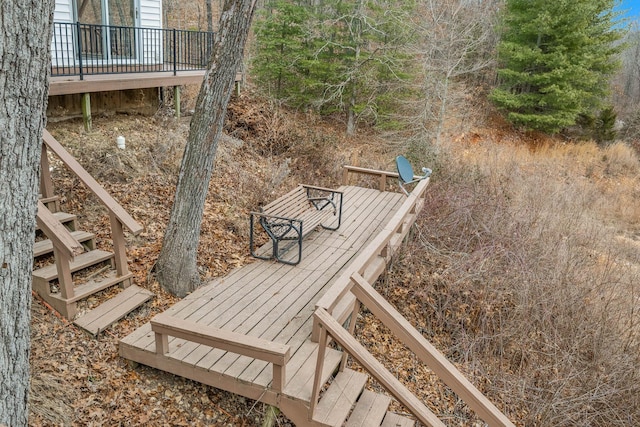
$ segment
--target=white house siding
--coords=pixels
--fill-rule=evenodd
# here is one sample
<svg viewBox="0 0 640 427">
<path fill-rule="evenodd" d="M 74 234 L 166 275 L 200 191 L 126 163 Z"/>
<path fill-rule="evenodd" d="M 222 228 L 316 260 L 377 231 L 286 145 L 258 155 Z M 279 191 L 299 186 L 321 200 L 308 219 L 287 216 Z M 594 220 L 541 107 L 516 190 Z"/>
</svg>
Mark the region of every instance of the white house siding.
<svg viewBox="0 0 640 427">
<path fill-rule="evenodd" d="M 74 60 L 73 31 L 70 25 L 56 25 L 55 23 L 74 23 L 73 17 L 72 0 L 55 0 L 54 19 L 54 25 L 52 41 L 52 65 L 58 67 L 71 65 Z"/>
<path fill-rule="evenodd" d="M 158 31 L 148 31 L 142 30 L 141 38 L 142 42 L 142 56 L 141 60 L 145 63 L 163 63 L 162 38 L 162 32 Z M 140 26 L 143 28 L 153 28 L 162 29 L 162 4 L 161 0 L 140 0 L 139 9 L 140 15 Z"/>
<path fill-rule="evenodd" d="M 140 0 L 140 27 L 157 28 L 162 28 L 162 4 L 161 0 Z"/>
<path fill-rule="evenodd" d="M 57 22 L 74 22 L 72 4 L 72 0 L 55 0 L 54 21 Z"/>
</svg>

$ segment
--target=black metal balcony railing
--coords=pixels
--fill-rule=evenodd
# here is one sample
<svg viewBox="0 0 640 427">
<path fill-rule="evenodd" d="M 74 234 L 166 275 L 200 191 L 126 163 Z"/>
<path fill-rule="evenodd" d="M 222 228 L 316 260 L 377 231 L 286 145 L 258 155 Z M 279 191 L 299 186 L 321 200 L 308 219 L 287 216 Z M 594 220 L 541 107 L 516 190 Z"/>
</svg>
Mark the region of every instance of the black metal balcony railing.
<svg viewBox="0 0 640 427">
<path fill-rule="evenodd" d="M 215 38 L 215 33 L 184 30 L 113 26 L 76 23 L 63 23 L 56 22 L 53 26 L 51 76 L 79 76 L 82 80 L 84 75 L 101 74 L 138 73 L 165 71 L 172 72 L 203 69 L 206 67 Z"/>
</svg>

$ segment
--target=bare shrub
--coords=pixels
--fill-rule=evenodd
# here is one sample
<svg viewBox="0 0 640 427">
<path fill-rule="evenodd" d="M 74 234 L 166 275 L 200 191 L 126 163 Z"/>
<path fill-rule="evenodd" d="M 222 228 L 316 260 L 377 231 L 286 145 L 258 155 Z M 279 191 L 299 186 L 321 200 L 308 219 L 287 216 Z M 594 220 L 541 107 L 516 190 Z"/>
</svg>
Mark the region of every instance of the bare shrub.
<svg viewBox="0 0 640 427">
<path fill-rule="evenodd" d="M 640 164 L 637 153 L 629 146 L 623 143 L 616 143 L 606 147 L 604 151 L 604 160 L 606 164 L 606 173 L 613 176 L 618 176 L 626 174 L 637 174 L 640 170 Z"/>
<path fill-rule="evenodd" d="M 415 302 L 406 314 L 426 323 L 424 333 L 444 347 L 448 356 L 466 365 L 484 379 L 483 387 L 492 399 L 521 425 L 560 426 L 590 425 L 597 426 L 626 426 L 640 424 L 640 356 L 638 300 L 639 248 L 632 249 L 615 238 L 616 232 L 602 221 L 599 209 L 606 205 L 619 203 L 613 193 L 603 193 L 594 181 L 584 179 L 584 168 L 598 164 L 600 158 L 582 158 L 578 164 L 563 146 L 551 157 L 525 149 L 485 144 L 466 151 L 464 159 L 450 158 L 434 178 L 427 194 L 427 206 L 419 220 L 417 238 L 405 248 L 390 280 L 396 285 L 411 288 L 406 298 Z"/>
</svg>

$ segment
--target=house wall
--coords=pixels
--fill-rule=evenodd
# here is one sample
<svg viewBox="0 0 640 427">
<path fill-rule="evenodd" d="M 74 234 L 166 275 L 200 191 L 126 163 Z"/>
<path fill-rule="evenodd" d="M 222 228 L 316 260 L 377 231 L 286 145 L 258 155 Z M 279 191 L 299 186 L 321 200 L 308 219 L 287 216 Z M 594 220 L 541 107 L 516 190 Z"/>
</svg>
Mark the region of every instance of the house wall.
<svg viewBox="0 0 640 427">
<path fill-rule="evenodd" d="M 140 26 L 144 28 L 162 28 L 162 0 L 140 0 L 139 8 Z M 162 63 L 164 59 L 162 49 L 162 40 L 159 36 L 158 32 L 147 31 L 143 30 L 141 35 L 142 41 L 142 56 L 145 63 Z"/>
<path fill-rule="evenodd" d="M 73 17 L 72 0 L 55 0 L 54 22 L 73 22 Z"/>
<path fill-rule="evenodd" d="M 140 27 L 158 28 L 162 28 L 162 0 L 140 0 L 139 13 L 140 11 Z"/>
<path fill-rule="evenodd" d="M 62 27 L 54 25 L 52 44 L 52 65 L 58 67 L 68 66 L 73 63 L 73 36 L 66 25 Z M 72 0 L 55 0 L 54 18 L 54 22 L 73 23 L 73 17 Z"/>
</svg>

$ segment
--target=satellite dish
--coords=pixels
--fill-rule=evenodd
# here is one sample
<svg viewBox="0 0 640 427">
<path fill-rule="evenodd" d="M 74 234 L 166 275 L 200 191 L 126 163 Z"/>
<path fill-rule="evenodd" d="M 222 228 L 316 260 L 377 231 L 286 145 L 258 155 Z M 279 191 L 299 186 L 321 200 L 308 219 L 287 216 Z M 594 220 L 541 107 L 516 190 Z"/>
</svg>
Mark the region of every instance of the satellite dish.
<svg viewBox="0 0 640 427">
<path fill-rule="evenodd" d="M 405 157 L 400 155 L 396 157 L 396 163 L 399 177 L 404 183 L 408 183 L 412 181 L 414 175 L 412 167 L 409 162 Z"/>
</svg>

